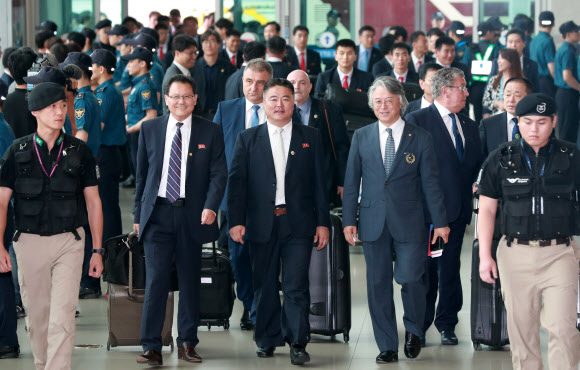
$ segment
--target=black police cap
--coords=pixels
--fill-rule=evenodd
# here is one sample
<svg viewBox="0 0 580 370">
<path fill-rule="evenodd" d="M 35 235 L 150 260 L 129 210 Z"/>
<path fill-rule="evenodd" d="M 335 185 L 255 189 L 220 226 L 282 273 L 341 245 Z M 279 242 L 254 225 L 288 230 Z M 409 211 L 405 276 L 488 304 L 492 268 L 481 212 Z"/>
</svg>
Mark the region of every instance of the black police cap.
<svg viewBox="0 0 580 370">
<path fill-rule="evenodd" d="M 111 20 L 107 19 L 105 19 L 96 23 L 95 28 L 97 30 L 107 27 L 111 27 L 112 25 L 112 24 Z"/>
<path fill-rule="evenodd" d="M 142 33 L 152 37 L 156 41 L 156 45 L 160 44 L 159 43 L 159 33 L 154 29 L 146 27 L 144 27 L 140 29 L 138 33 Z"/>
<path fill-rule="evenodd" d="M 435 19 L 440 20 L 445 19 L 445 17 L 442 12 L 438 11 L 434 12 L 431 18 L 431 19 Z"/>
<path fill-rule="evenodd" d="M 132 53 L 126 55 L 121 57 L 124 60 L 128 61 L 136 59 L 138 59 L 150 64 L 152 63 L 153 56 L 152 52 L 145 48 L 141 47 L 135 47 Z"/>
<path fill-rule="evenodd" d="M 4 101 L 6 98 L 8 94 L 8 92 L 9 86 L 5 83 L 2 81 L 0 81 L 0 100 Z"/>
<path fill-rule="evenodd" d="M 84 46 L 86 42 L 85 37 L 82 33 L 78 32 L 70 32 L 67 36 L 67 38 L 68 40 L 73 42 L 82 47 L 84 47 Z"/>
<path fill-rule="evenodd" d="M 115 43 L 115 45 L 119 45 L 124 44 L 129 45 L 128 41 L 131 40 L 137 36 L 137 34 L 131 34 L 131 33 L 123 36 L 123 37 L 120 41 Z"/>
<path fill-rule="evenodd" d="M 157 45 L 154 38 L 144 33 L 138 33 L 135 37 L 131 39 L 126 42 L 127 45 L 144 47 L 150 51 L 154 52 L 157 46 Z"/>
<path fill-rule="evenodd" d="M 58 27 L 55 22 L 48 20 L 46 20 L 35 27 L 35 30 L 48 30 L 56 34 Z"/>
<path fill-rule="evenodd" d="M 82 35 L 91 40 L 93 40 L 96 38 L 96 34 L 95 31 L 90 28 L 86 27 L 84 27 L 80 32 Z"/>
<path fill-rule="evenodd" d="M 455 32 L 458 35 L 464 35 L 465 33 L 465 26 L 462 22 L 458 21 L 452 21 L 450 25 L 447 29 L 447 30 Z"/>
<path fill-rule="evenodd" d="M 117 61 L 115 55 L 110 51 L 106 49 L 97 49 L 92 53 L 90 57 L 93 63 L 106 68 L 113 70 L 116 66 Z"/>
<path fill-rule="evenodd" d="M 520 100 L 516 107 L 516 111 L 515 112 L 518 117 L 531 115 L 538 116 L 551 116 L 556 114 L 556 104 L 553 98 L 547 95 L 539 93 L 534 93 L 526 96 Z"/>
<path fill-rule="evenodd" d="M 70 52 L 64 62 L 60 64 L 61 69 L 67 65 L 73 64 L 77 66 L 83 70 L 87 71 L 91 70 L 92 61 L 90 56 L 83 52 Z"/>
<path fill-rule="evenodd" d="M 572 32 L 576 32 L 580 31 L 580 26 L 575 24 L 573 21 L 568 21 L 564 23 L 559 27 L 560 34 L 564 37 L 565 37 L 567 33 Z"/>
<path fill-rule="evenodd" d="M 53 82 L 45 82 L 35 86 L 32 90 L 28 95 L 28 105 L 29 111 L 37 111 L 41 110 L 54 103 L 58 101 L 66 99 L 65 90 L 63 86 Z"/>
<path fill-rule="evenodd" d="M 127 26 L 120 24 L 118 24 L 113 27 L 113 28 L 109 30 L 105 30 L 104 32 L 109 35 L 113 35 L 122 36 L 129 34 L 130 32 Z"/>
<path fill-rule="evenodd" d="M 66 86 L 66 77 L 64 73 L 60 70 L 56 68 L 49 66 L 43 66 L 39 72 L 35 75 L 26 77 L 23 78 L 26 83 L 35 85 L 43 83 L 51 82 L 56 83 L 62 86 Z"/>
<path fill-rule="evenodd" d="M 555 19 L 554 14 L 550 11 L 544 11 L 539 14 L 539 22 L 541 26 L 549 27 L 550 26 L 554 25 Z"/>
</svg>

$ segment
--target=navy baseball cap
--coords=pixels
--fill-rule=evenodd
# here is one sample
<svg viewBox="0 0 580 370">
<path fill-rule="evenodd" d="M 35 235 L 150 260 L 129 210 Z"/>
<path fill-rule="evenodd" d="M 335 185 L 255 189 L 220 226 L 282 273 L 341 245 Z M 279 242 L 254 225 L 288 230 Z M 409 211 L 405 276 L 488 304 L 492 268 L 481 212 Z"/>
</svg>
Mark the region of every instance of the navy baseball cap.
<svg viewBox="0 0 580 370">
<path fill-rule="evenodd" d="M 458 35 L 464 35 L 465 33 L 465 26 L 462 22 L 458 21 L 452 21 L 450 25 L 447 29 L 448 31 L 452 31 L 456 33 Z"/>
<path fill-rule="evenodd" d="M 489 30 L 494 31 L 507 29 L 507 25 L 503 24 L 500 19 L 499 16 L 492 16 L 485 22 L 488 24 Z"/>
<path fill-rule="evenodd" d="M 58 101 L 66 99 L 65 88 L 61 85 L 57 83 L 51 82 L 45 82 L 36 86 L 29 92 L 28 97 L 28 107 L 30 111 L 37 111 L 41 110 L 54 103 Z"/>
<path fill-rule="evenodd" d="M 91 40 L 93 40 L 96 38 L 96 34 L 94 30 L 90 28 L 86 27 L 84 27 L 80 32 L 82 35 Z"/>
<path fill-rule="evenodd" d="M 568 21 L 564 23 L 559 27 L 560 34 L 564 37 L 565 37 L 567 33 L 572 32 L 576 32 L 580 31 L 580 26 L 575 24 L 573 21 Z"/>
<path fill-rule="evenodd" d="M 445 17 L 442 12 L 438 11 L 434 13 L 433 12 L 432 19 L 435 19 L 440 20 L 445 19 Z"/>
<path fill-rule="evenodd" d="M 4 83 L 5 82 L 0 81 L 0 100 L 5 100 L 8 94 L 8 92 L 9 86 Z"/>
<path fill-rule="evenodd" d="M 35 27 L 35 30 L 47 30 L 51 31 L 55 34 L 57 33 L 58 27 L 55 22 L 48 20 L 46 20 Z"/>
<path fill-rule="evenodd" d="M 141 47 L 135 47 L 132 53 L 126 55 L 121 57 L 124 60 L 128 61 L 136 59 L 142 60 L 150 64 L 152 63 L 153 55 L 151 51 L 145 48 Z"/>
<path fill-rule="evenodd" d="M 102 66 L 111 70 L 114 70 L 117 62 L 116 57 L 112 52 L 106 49 L 96 49 L 90 56 L 92 63 Z"/>
<path fill-rule="evenodd" d="M 155 51 L 157 45 L 154 38 L 144 33 L 138 33 L 135 37 L 131 39 L 126 42 L 127 45 L 136 46 L 140 46 L 145 48 L 153 52 Z"/>
<path fill-rule="evenodd" d="M 556 104 L 553 98 L 547 95 L 539 93 L 534 93 L 526 96 L 519 101 L 516 107 L 516 116 L 527 116 L 531 115 L 538 116 L 551 116 L 556 114 Z"/>
<path fill-rule="evenodd" d="M 113 28 L 109 30 L 105 30 L 104 32 L 109 35 L 113 35 L 122 36 L 126 35 L 130 33 L 129 29 L 125 25 L 119 24 L 118 24 L 113 27 Z"/>
<path fill-rule="evenodd" d="M 132 33 L 124 35 L 121 41 L 115 43 L 115 45 L 120 45 L 122 44 L 131 45 L 127 42 L 130 40 L 134 38 L 138 34 L 130 34 Z"/>
<path fill-rule="evenodd" d="M 111 20 L 107 19 L 105 19 L 96 23 L 95 28 L 97 30 L 107 27 L 111 27 L 112 25 L 112 24 Z"/>
<path fill-rule="evenodd" d="M 152 37 L 156 41 L 156 45 L 160 44 L 159 43 L 159 33 L 154 29 L 146 27 L 144 27 L 140 29 L 138 33 L 142 33 Z"/>
<path fill-rule="evenodd" d="M 64 73 L 60 70 L 56 68 L 49 66 L 43 66 L 37 74 L 33 76 L 24 77 L 23 79 L 26 83 L 35 85 L 48 82 L 53 82 L 58 84 L 62 86 L 66 86 L 66 77 Z"/>
<path fill-rule="evenodd" d="M 541 26 L 549 27 L 554 25 L 555 19 L 554 14 L 550 11 L 544 11 L 539 14 L 539 22 Z"/>
<path fill-rule="evenodd" d="M 72 64 L 77 66 L 83 70 L 87 71 L 92 70 L 92 61 L 90 56 L 83 52 L 70 52 L 64 62 L 60 64 L 61 69 L 67 65 Z"/>
</svg>

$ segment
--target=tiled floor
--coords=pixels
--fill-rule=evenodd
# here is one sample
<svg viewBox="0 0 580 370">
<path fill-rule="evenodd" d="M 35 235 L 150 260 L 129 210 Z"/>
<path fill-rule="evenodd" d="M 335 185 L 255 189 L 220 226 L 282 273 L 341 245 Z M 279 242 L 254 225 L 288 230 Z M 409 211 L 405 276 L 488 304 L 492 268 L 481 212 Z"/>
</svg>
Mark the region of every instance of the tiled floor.
<svg viewBox="0 0 580 370">
<path fill-rule="evenodd" d="M 434 328 L 427 333 L 427 345 L 416 360 L 407 360 L 400 346 L 398 364 L 378 365 L 374 362 L 379 350 L 375 343 L 367 304 L 364 259 L 360 248 L 353 248 L 351 252 L 352 306 L 352 325 L 349 344 L 344 343 L 341 335 L 333 339 L 314 335 L 308 347 L 312 360 L 306 367 L 322 369 L 424 369 L 435 370 L 474 369 L 489 370 L 512 369 L 509 348 L 502 351 L 492 351 L 485 347 L 483 351 L 475 352 L 470 341 L 469 321 L 471 241 L 473 229 L 469 228 L 464 243 L 462 257 L 462 280 L 464 288 L 464 304 L 456 331 L 460 342 L 458 346 L 444 347 L 440 345 L 439 335 Z M 236 301 L 230 331 L 225 331 L 221 328 L 200 328 L 200 343 L 197 348 L 203 359 L 203 365 L 193 365 L 177 360 L 177 351 L 171 352 L 168 346 L 164 348 L 164 368 L 189 368 L 201 366 L 205 369 L 296 369 L 290 363 L 288 348 L 279 348 L 274 358 L 264 359 L 256 358 L 252 332 L 242 332 L 238 325 L 242 308 L 240 302 Z M 107 352 L 107 314 L 106 301 L 102 298 L 97 300 L 81 300 L 79 308 L 81 315 L 77 320 L 76 345 L 98 345 L 98 348 L 89 349 L 76 348 L 73 354 L 72 368 L 98 370 L 134 369 L 143 368 L 134 361 L 141 347 L 116 347 Z M 28 336 L 24 329 L 25 321 L 20 319 L 18 331 L 22 354 L 19 360 L 0 360 L 0 370 L 34 369 Z M 132 224 L 130 215 L 132 191 L 123 190 L 121 196 L 125 230 L 129 230 Z M 402 307 L 398 286 L 396 285 L 395 301 L 399 322 L 399 337 L 405 333 L 402 324 Z M 547 337 L 542 333 L 542 351 L 545 358 Z"/>
</svg>

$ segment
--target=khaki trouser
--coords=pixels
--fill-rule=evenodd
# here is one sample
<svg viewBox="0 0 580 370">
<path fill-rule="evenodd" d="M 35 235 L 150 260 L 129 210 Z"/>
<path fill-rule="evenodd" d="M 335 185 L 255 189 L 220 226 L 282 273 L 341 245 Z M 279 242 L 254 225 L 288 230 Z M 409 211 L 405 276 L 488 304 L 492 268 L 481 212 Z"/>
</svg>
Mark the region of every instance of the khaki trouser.
<svg viewBox="0 0 580 370">
<path fill-rule="evenodd" d="M 33 234 L 21 233 L 18 242 L 13 243 L 17 259 L 19 279 L 23 303 L 28 310 L 28 315 L 26 321 L 30 337 L 31 345 L 37 370 L 67 370 L 71 368 L 71 358 L 74 345 L 75 323 L 75 312 L 78 304 L 79 286 L 81 277 L 84 252 L 84 231 L 82 227 L 76 230 L 82 239 L 77 241 L 71 232 L 45 237 Z"/>
<path fill-rule="evenodd" d="M 545 247 L 534 247 L 512 243 L 509 248 L 503 236 L 498 247 L 497 257 L 502 289 L 507 312 L 507 323 L 514 369 L 532 370 L 543 369 L 541 354 L 539 330 L 541 325 L 549 335 L 548 350 L 548 361 L 550 369 L 561 370 L 576 369 L 580 358 L 580 335 L 576 328 L 579 266 L 574 249 L 579 247 L 575 244 L 568 246 L 562 244 Z"/>
</svg>

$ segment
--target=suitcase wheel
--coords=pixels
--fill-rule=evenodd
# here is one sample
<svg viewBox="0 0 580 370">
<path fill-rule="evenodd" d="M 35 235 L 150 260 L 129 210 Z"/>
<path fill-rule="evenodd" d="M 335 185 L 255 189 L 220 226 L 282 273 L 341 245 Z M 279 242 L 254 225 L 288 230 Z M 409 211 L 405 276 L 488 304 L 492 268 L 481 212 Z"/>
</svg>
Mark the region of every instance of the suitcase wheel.
<svg viewBox="0 0 580 370">
<path fill-rule="evenodd" d="M 211 331 L 211 324 L 208 323 L 207 326 L 209 331 L 210 329 Z"/>
<path fill-rule="evenodd" d="M 482 349 L 482 347 L 480 343 L 474 341 L 473 343 L 473 347 L 475 351 L 481 351 Z"/>
<path fill-rule="evenodd" d="M 224 330 L 229 330 L 230 326 L 229 320 L 226 320 L 224 324 Z"/>
<path fill-rule="evenodd" d="M 343 333 L 344 342 L 347 343 L 349 342 L 349 332 L 344 332 L 346 333 Z"/>
<path fill-rule="evenodd" d="M 107 340 L 107 347 L 106 347 L 108 352 L 109 350 L 110 352 L 111 345 L 110 347 L 110 342 L 111 341 Z"/>
</svg>

